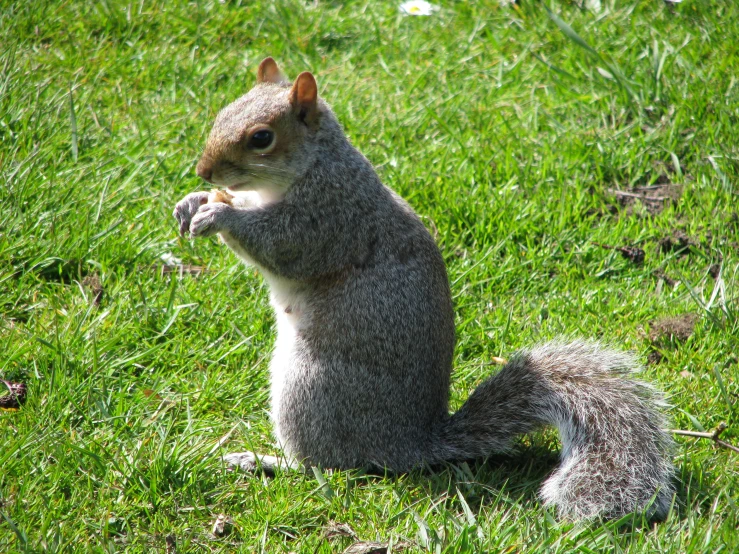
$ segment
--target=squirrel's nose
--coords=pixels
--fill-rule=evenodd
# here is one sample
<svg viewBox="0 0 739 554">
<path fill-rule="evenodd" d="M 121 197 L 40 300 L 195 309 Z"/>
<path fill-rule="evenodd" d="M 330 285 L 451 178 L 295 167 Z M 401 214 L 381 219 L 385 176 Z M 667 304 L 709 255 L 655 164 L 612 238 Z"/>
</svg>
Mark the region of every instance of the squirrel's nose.
<svg viewBox="0 0 739 554">
<path fill-rule="evenodd" d="M 212 167 L 203 163 L 202 160 L 196 165 L 196 174 L 204 180 L 211 183 L 212 173 Z"/>
</svg>

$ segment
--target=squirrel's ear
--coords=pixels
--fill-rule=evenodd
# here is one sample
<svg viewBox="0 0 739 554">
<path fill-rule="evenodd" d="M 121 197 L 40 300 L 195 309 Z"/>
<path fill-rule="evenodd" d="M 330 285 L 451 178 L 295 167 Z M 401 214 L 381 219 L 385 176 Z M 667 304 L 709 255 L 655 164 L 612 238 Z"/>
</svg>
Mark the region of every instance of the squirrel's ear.
<svg viewBox="0 0 739 554">
<path fill-rule="evenodd" d="M 292 105 L 300 120 L 307 124 L 314 123 L 318 115 L 317 102 L 317 85 L 314 76 L 309 72 L 302 72 L 296 79 L 292 87 L 290 96 Z"/>
<path fill-rule="evenodd" d="M 276 84 L 281 84 L 289 82 L 285 75 L 280 70 L 275 61 L 272 57 L 267 57 L 259 65 L 257 73 L 257 83 L 261 83 L 268 82 Z"/>
</svg>

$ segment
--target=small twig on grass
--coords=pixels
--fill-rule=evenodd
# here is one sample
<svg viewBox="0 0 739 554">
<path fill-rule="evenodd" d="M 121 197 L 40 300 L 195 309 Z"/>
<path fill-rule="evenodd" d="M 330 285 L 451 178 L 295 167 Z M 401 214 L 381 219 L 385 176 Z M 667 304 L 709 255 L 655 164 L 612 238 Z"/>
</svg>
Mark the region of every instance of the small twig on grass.
<svg viewBox="0 0 739 554">
<path fill-rule="evenodd" d="M 722 422 L 711 432 L 699 432 L 683 430 L 668 430 L 673 434 L 693 437 L 698 438 L 704 438 L 712 440 L 718 445 L 733 451 L 739 453 L 739 448 L 719 438 L 722 432 L 728 428 L 727 423 Z"/>
</svg>

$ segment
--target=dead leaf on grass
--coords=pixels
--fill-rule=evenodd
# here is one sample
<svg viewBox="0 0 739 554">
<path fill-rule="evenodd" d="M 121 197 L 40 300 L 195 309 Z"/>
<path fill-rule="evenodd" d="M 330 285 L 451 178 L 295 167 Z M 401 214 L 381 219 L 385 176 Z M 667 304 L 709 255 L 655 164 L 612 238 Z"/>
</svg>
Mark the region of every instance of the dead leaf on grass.
<svg viewBox="0 0 739 554">
<path fill-rule="evenodd" d="M 99 277 L 97 274 L 89 274 L 82 281 L 82 285 L 84 289 L 88 290 L 92 298 L 92 302 L 95 306 L 99 306 L 101 304 L 104 294 L 104 290 Z"/>
<path fill-rule="evenodd" d="M 232 530 L 233 526 L 233 519 L 228 516 L 224 514 L 219 514 L 215 520 L 212 527 L 212 534 L 216 537 L 220 538 L 225 536 L 229 534 Z"/>
<path fill-rule="evenodd" d="M 664 237 L 658 241 L 659 250 L 664 253 L 680 252 L 685 250 L 692 246 L 697 246 L 697 242 L 692 239 L 682 231 L 678 230 L 674 230 L 671 235 Z"/>
</svg>

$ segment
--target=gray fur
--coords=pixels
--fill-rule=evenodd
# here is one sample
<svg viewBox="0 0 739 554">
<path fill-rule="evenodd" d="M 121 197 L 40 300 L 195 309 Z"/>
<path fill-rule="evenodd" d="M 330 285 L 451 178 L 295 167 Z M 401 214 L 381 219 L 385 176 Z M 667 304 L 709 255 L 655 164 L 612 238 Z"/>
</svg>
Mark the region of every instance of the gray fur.
<svg viewBox="0 0 739 554">
<path fill-rule="evenodd" d="M 200 164 L 219 164 L 219 152 L 228 152 L 228 177 L 214 184 L 259 182 L 260 191 L 272 178 L 279 190 L 275 200 L 245 207 L 204 203 L 203 193 L 190 194 L 174 208 L 181 229 L 199 237 L 217 233 L 236 254 L 259 268 L 271 288 L 271 301 L 277 317 L 278 335 L 270 368 L 272 376 L 272 412 L 276 435 L 288 458 L 326 467 L 347 468 L 371 465 L 401 471 L 429 464 L 478 458 L 509 450 L 513 438 L 545 425 L 557 425 L 563 439 L 562 464 L 542 486 L 542 499 L 568 518 L 614 517 L 642 509 L 657 517 L 666 516 L 672 496 L 670 451 L 671 439 L 665 432 L 660 397 L 651 387 L 630 377 L 639 365 L 629 356 L 588 342 L 552 343 L 516 354 L 503 369 L 480 386 L 456 414 L 448 415 L 449 382 L 455 338 L 451 298 L 445 266 L 433 239 L 408 204 L 380 182 L 370 163 L 350 145 L 330 108 L 319 99 L 316 124 L 301 123 L 286 88 L 264 82 L 220 113 Z M 253 177 L 254 157 L 247 152 L 239 159 L 239 129 L 260 123 L 289 132 L 282 151 L 264 156 L 258 177 Z M 290 174 L 292 182 L 285 188 L 282 176 Z"/>
</svg>

